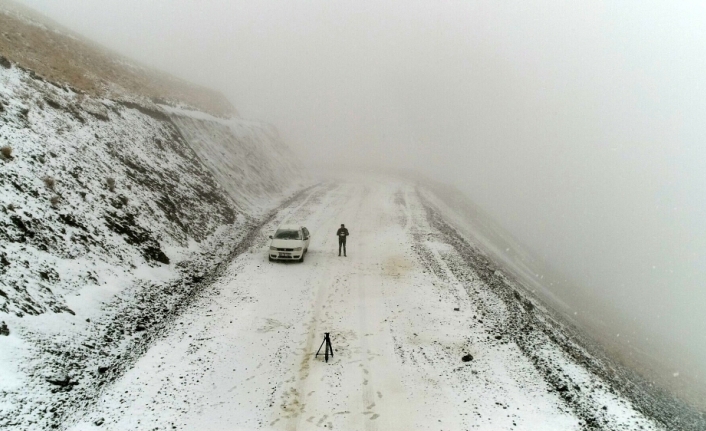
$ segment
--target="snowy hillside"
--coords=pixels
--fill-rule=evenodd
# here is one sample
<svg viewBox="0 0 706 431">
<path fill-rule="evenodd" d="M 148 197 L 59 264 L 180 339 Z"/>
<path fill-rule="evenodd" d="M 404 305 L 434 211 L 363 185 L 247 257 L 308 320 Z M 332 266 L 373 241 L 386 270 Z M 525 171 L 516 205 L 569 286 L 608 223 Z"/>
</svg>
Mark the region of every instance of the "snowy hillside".
<svg viewBox="0 0 706 431">
<path fill-rule="evenodd" d="M 171 120 L 179 129 L 182 135 L 199 156 L 204 165 L 208 167 L 218 182 L 224 186 L 225 191 L 242 210 L 252 214 L 274 199 L 278 199 L 282 191 L 298 187 L 301 183 L 301 169 L 296 158 L 281 140 L 276 129 L 270 125 L 237 117 L 225 120 L 201 113 L 162 106 L 171 116 Z"/>
<path fill-rule="evenodd" d="M 20 411 L 36 413 L 44 396 L 60 391 L 53 402 L 75 402 L 90 391 L 87 381 L 99 376 L 96 370 L 114 367 L 113 362 L 127 363 L 121 357 L 149 339 L 150 327 L 157 327 L 186 297 L 194 293 L 207 272 L 233 252 L 261 217 L 301 186 L 296 160 L 270 126 L 239 119 L 223 120 L 199 112 L 167 112 L 157 106 L 91 96 L 46 80 L 0 57 L 0 147 L 4 148 L 0 163 L 0 325 L 9 335 L 1 337 L 0 370 L 0 426 L 11 423 Z M 104 340 L 98 349 L 96 339 Z"/>
</svg>

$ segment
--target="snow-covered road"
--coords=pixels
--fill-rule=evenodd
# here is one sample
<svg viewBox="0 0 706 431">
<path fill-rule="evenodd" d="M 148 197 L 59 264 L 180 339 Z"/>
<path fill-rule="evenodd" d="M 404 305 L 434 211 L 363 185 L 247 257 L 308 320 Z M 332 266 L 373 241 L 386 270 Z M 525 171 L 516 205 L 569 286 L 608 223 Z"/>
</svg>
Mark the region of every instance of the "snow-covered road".
<svg viewBox="0 0 706 431">
<path fill-rule="evenodd" d="M 456 252 L 430 227 L 426 212 L 413 186 L 387 178 L 368 178 L 316 187 L 306 200 L 282 211 L 261 233 L 261 240 L 235 260 L 225 275 L 176 321 L 173 330 L 161 339 L 72 426 L 74 430 L 104 429 L 119 430 L 179 429 L 186 430 L 239 430 L 262 429 L 291 430 L 579 430 L 586 429 L 585 417 L 576 414 L 575 402 L 551 385 L 533 361 L 516 344 L 490 331 L 495 318 L 479 307 L 479 302 L 493 303 L 493 292 L 477 277 L 458 278 L 443 256 Z M 600 429 L 660 429 L 580 367 L 562 356 L 560 350 L 545 353 L 564 364 L 565 371 L 601 412 Z M 304 264 L 267 262 L 267 236 L 284 221 L 306 225 L 312 233 L 312 242 Z M 349 228 L 348 257 L 338 257 L 335 231 L 342 222 Z M 326 331 L 331 333 L 335 356 L 328 362 L 314 356 Z M 468 353 L 474 358 L 467 363 L 460 359 Z"/>
</svg>

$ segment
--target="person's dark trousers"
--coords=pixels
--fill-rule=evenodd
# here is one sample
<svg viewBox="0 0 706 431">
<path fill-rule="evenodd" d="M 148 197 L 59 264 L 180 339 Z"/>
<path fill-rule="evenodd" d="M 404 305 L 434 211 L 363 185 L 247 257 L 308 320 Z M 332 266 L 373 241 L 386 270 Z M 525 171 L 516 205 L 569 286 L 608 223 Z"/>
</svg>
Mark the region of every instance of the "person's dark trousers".
<svg viewBox="0 0 706 431">
<path fill-rule="evenodd" d="M 346 241 L 345 237 L 343 238 L 339 238 L 339 257 L 341 254 L 341 246 L 343 249 L 343 255 L 346 256 Z"/>
</svg>

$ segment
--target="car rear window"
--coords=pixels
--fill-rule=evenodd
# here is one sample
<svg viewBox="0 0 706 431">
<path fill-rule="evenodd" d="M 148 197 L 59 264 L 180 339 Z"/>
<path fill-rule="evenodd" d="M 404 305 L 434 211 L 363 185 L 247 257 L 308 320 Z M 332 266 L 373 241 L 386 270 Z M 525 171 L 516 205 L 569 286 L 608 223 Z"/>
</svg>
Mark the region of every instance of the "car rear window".
<svg viewBox="0 0 706 431">
<path fill-rule="evenodd" d="M 274 237 L 275 239 L 292 240 L 300 240 L 301 238 L 301 234 L 299 230 L 288 230 L 280 229 L 275 233 Z"/>
</svg>

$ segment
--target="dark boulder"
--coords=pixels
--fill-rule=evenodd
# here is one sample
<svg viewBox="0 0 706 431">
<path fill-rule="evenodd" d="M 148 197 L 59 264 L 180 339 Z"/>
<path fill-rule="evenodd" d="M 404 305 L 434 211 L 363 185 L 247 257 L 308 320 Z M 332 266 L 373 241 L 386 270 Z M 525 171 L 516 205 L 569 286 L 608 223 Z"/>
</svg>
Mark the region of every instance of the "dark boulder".
<svg viewBox="0 0 706 431">
<path fill-rule="evenodd" d="M 45 380 L 49 383 L 57 386 L 64 387 L 74 386 L 78 384 L 78 382 L 71 381 L 70 377 L 68 376 L 61 376 L 63 377 L 48 378 Z"/>
</svg>

